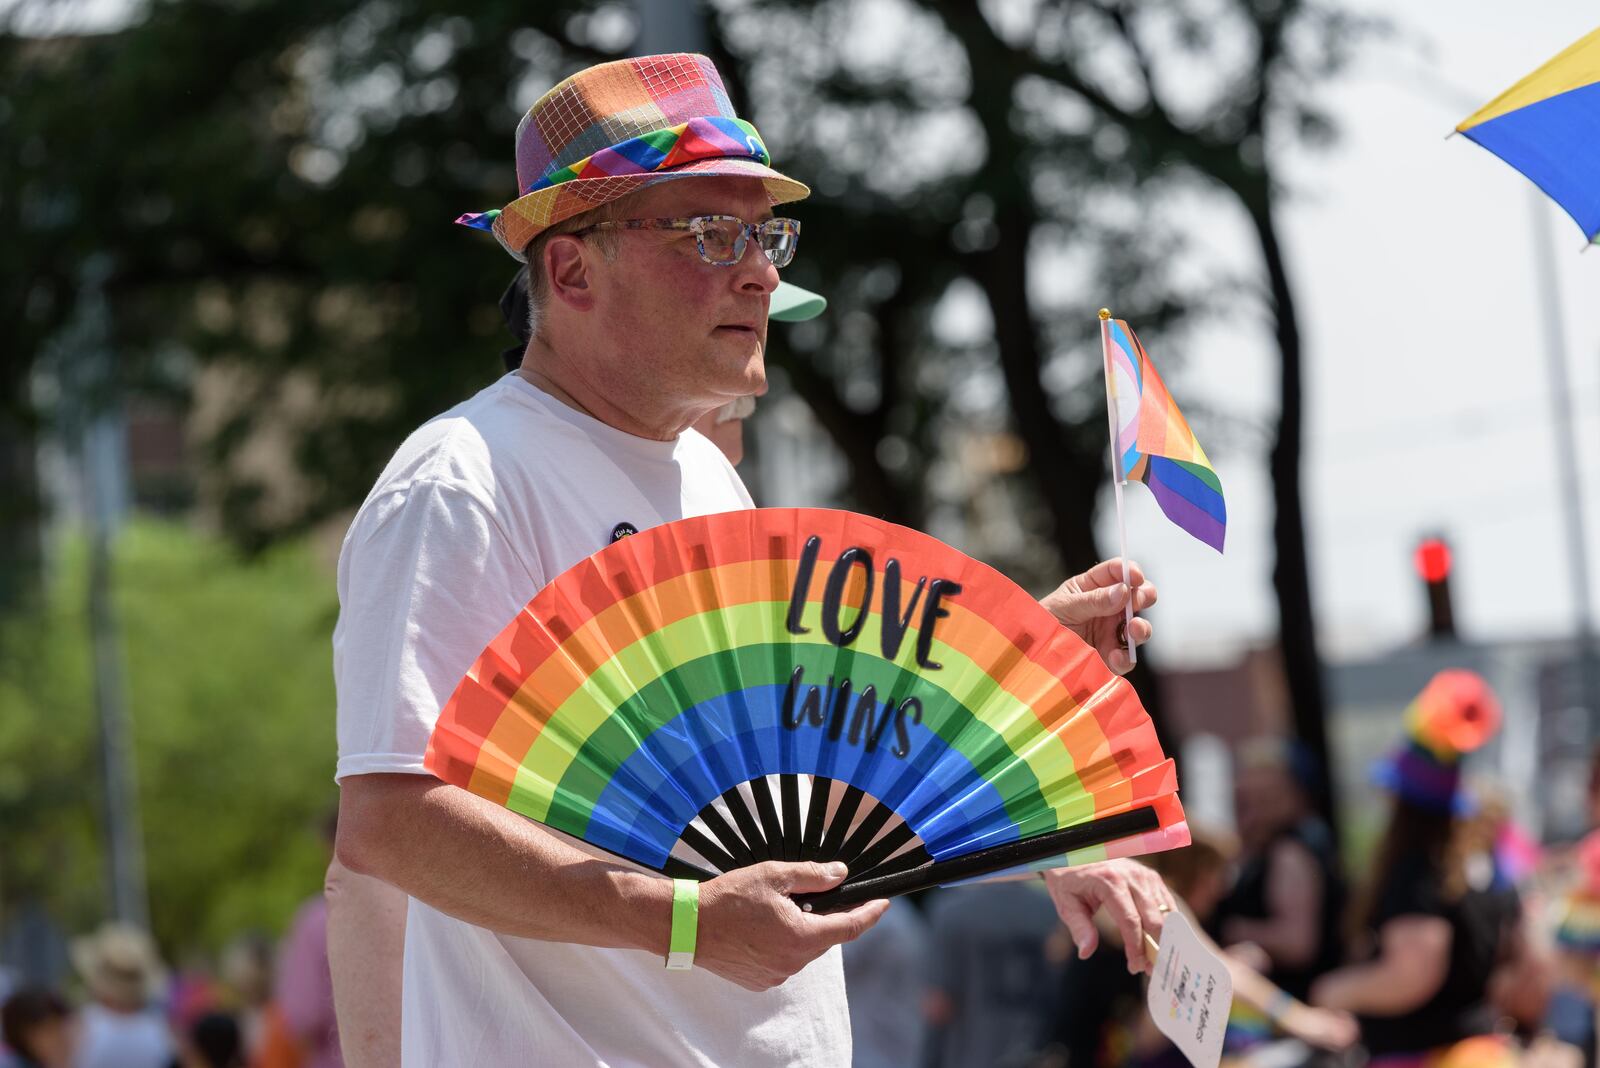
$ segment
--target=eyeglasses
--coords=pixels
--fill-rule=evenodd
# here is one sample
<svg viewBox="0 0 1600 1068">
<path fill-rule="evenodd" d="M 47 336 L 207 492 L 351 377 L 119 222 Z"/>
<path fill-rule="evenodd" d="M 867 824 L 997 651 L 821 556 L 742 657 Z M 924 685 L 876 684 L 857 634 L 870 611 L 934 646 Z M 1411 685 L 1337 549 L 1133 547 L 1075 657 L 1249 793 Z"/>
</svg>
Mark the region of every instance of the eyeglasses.
<svg viewBox="0 0 1600 1068">
<path fill-rule="evenodd" d="M 775 267 L 782 268 L 792 261 L 798 242 L 800 221 L 778 217 L 761 223 L 747 223 L 737 217 L 725 215 L 704 215 L 694 217 L 623 220 L 600 222 L 573 232 L 572 236 L 581 238 L 594 231 L 610 229 L 627 230 L 670 230 L 687 231 L 695 236 L 698 253 L 704 262 L 716 266 L 733 266 L 741 261 L 750 237 L 754 236 L 758 245 Z"/>
</svg>

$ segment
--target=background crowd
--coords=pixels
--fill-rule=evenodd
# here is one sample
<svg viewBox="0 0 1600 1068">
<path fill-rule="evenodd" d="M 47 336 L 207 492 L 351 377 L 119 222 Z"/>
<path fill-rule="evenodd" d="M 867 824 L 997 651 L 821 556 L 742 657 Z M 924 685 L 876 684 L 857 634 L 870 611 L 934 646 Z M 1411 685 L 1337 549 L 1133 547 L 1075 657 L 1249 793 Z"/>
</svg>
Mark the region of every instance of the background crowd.
<svg viewBox="0 0 1600 1068">
<path fill-rule="evenodd" d="M 1411 727 L 1374 776 L 1388 794 L 1390 814 L 1373 862 L 1353 878 L 1331 848 L 1332 836 L 1309 802 L 1305 755 L 1285 738 L 1253 738 L 1239 755 L 1235 786 L 1237 835 L 1196 830 L 1192 846 L 1147 858 L 1229 959 L 1236 986 L 1224 1057 L 1238 1065 L 1428 1064 L 1487 1068 L 1520 1063 L 1559 1068 L 1593 1064 L 1600 989 L 1600 832 L 1567 849 L 1528 850 L 1488 780 L 1462 778 L 1462 757 L 1493 732 L 1499 703 L 1476 675 L 1447 671 L 1413 704 L 1412 721 L 1435 715 L 1435 732 Z M 1127 1068 L 1184 1063 L 1145 1010 L 1145 977 L 1131 973 L 1109 923 L 1097 950 L 1078 956 L 1041 882 L 1031 879 L 938 890 L 895 902 L 881 922 L 844 952 L 857 1067 Z M 7 1068 L 317 1068 L 342 1064 L 327 958 L 325 908 L 319 893 L 302 905 L 281 943 L 252 933 L 170 969 L 147 933 L 112 923 L 72 943 L 73 979 L 63 988 L 27 986 L 6 989 L 0 1014 Z M 1600 825 L 1600 763 L 1597 759 L 1588 813 Z"/>
</svg>

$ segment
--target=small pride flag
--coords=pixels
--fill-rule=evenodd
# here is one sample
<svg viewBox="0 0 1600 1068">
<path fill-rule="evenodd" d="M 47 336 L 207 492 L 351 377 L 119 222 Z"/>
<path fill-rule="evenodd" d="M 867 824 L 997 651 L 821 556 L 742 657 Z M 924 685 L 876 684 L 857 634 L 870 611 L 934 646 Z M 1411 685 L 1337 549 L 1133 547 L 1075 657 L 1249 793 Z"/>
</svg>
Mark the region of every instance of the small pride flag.
<svg viewBox="0 0 1600 1068">
<path fill-rule="evenodd" d="M 1113 412 L 1116 465 L 1120 481 L 1137 480 L 1147 484 L 1164 514 L 1179 527 L 1221 552 L 1225 539 L 1226 511 L 1220 479 L 1136 336 L 1126 323 L 1102 312 L 1108 381 Z"/>
</svg>

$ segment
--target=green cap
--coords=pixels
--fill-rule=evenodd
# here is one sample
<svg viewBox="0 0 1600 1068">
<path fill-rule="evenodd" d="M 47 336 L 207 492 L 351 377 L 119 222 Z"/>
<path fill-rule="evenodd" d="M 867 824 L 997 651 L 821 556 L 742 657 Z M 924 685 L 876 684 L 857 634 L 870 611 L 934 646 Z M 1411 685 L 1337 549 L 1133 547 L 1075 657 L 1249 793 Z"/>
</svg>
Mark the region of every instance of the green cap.
<svg viewBox="0 0 1600 1068">
<path fill-rule="evenodd" d="M 781 281 L 769 299 L 769 319 L 786 322 L 804 321 L 816 317 L 825 310 L 827 303 L 825 297 L 785 281 Z"/>
</svg>

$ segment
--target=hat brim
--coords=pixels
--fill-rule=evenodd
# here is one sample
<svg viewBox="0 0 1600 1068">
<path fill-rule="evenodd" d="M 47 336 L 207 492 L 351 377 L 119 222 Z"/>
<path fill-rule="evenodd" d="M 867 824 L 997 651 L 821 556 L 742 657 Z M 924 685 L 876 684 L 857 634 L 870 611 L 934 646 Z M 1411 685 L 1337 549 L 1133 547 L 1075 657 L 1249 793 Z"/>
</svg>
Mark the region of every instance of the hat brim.
<svg viewBox="0 0 1600 1068">
<path fill-rule="evenodd" d="M 797 201 L 810 195 L 809 187 L 754 160 L 733 158 L 715 158 L 695 161 L 670 170 L 612 177 L 572 180 L 527 194 L 507 205 L 493 221 L 493 232 L 504 248 L 518 261 L 525 262 L 525 251 L 529 243 L 550 226 L 619 198 L 660 183 L 688 178 L 721 177 L 754 178 L 762 180 L 771 205 Z"/>
<path fill-rule="evenodd" d="M 1451 775 L 1441 769 L 1437 780 L 1430 776 L 1419 776 L 1414 762 L 1408 761 L 1403 748 L 1384 755 L 1370 767 L 1369 782 L 1390 794 L 1415 805 L 1435 811 L 1460 816 L 1471 815 L 1476 807 L 1471 795 L 1461 787 L 1458 768 Z M 1443 780 L 1447 777 L 1451 780 L 1447 789 Z"/>
<path fill-rule="evenodd" d="M 768 313 L 768 319 L 785 322 L 795 322 L 809 320 L 819 315 L 826 309 L 827 301 L 820 295 L 786 281 L 781 281 L 770 297 Z"/>
</svg>

